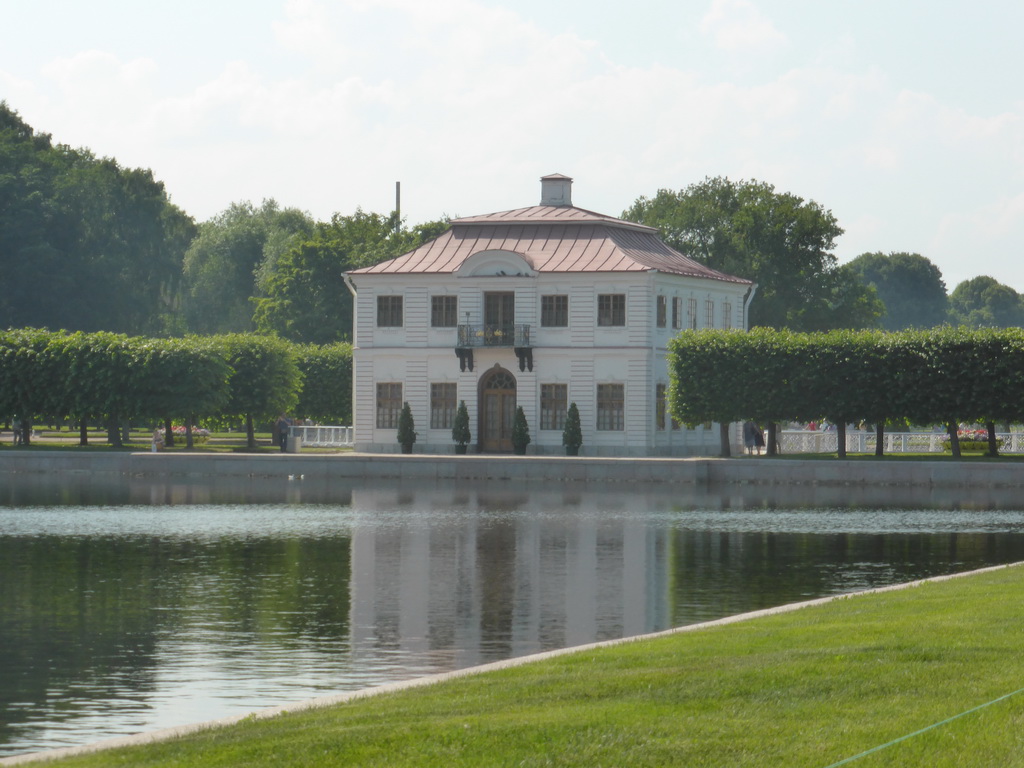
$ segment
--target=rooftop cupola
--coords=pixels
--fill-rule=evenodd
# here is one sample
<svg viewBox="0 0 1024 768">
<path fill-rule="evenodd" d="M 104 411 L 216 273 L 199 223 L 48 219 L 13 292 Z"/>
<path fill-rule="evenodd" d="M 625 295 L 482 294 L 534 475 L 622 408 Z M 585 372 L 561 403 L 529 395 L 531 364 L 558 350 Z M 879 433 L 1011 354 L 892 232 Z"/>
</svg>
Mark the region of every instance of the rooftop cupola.
<svg viewBox="0 0 1024 768">
<path fill-rule="evenodd" d="M 545 206 L 572 206 L 571 195 L 572 178 L 561 174 L 554 174 L 541 177 L 542 193 L 540 205 Z"/>
</svg>

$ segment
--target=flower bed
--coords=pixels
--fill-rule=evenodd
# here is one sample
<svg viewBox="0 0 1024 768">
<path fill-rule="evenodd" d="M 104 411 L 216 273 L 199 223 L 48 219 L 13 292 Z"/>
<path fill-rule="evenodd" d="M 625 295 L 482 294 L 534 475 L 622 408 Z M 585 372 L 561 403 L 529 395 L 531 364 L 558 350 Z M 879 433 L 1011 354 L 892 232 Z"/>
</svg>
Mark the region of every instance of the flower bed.
<svg viewBox="0 0 1024 768">
<path fill-rule="evenodd" d="M 210 434 L 209 430 L 201 428 L 193 427 L 192 432 L 193 444 L 196 445 L 205 443 L 209 440 Z M 183 442 L 187 437 L 186 428 L 183 424 L 179 426 L 172 426 L 172 433 L 176 440 L 180 438 Z"/>
<path fill-rule="evenodd" d="M 958 438 L 961 452 L 972 452 L 987 451 L 989 447 L 987 430 L 972 429 L 958 431 Z M 951 442 L 948 435 L 944 435 L 942 439 L 944 452 L 951 452 Z M 1003 438 L 996 438 L 997 449 L 1002 447 L 1003 443 Z"/>
</svg>

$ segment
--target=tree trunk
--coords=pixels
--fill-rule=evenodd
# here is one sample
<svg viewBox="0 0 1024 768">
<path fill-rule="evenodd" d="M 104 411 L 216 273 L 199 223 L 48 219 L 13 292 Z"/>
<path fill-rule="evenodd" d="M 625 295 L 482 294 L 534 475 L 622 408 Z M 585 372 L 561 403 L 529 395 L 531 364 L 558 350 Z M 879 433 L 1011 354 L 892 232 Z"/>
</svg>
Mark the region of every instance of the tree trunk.
<svg viewBox="0 0 1024 768">
<path fill-rule="evenodd" d="M 875 457 L 882 457 L 884 454 L 884 422 L 882 420 L 876 424 L 876 438 Z"/>
<path fill-rule="evenodd" d="M 846 441 L 846 422 L 841 421 L 836 424 L 837 444 L 837 452 L 838 458 L 843 459 L 847 458 Z"/>
<path fill-rule="evenodd" d="M 720 434 L 721 454 L 722 458 L 727 458 L 731 456 L 730 436 L 730 425 L 726 422 L 720 422 L 719 425 Z"/>
<path fill-rule="evenodd" d="M 951 422 L 947 424 L 947 433 L 950 438 L 950 442 L 951 454 L 953 458 L 961 458 L 961 453 L 958 432 L 958 427 L 956 423 Z"/>
<path fill-rule="evenodd" d="M 992 457 L 999 457 L 999 448 L 996 436 L 996 427 L 995 423 L 990 421 L 985 424 L 988 431 L 988 455 Z"/>
<path fill-rule="evenodd" d="M 165 447 L 173 447 L 174 443 L 174 438 L 173 434 L 172 421 L 170 418 L 165 418 L 164 423 L 164 429 L 165 433 L 164 438 Z"/>
<path fill-rule="evenodd" d="M 779 451 L 778 436 L 778 426 L 776 422 L 770 421 L 768 425 L 767 446 L 766 454 L 769 456 L 773 456 L 778 455 Z"/>
<path fill-rule="evenodd" d="M 21 442 L 23 446 L 29 446 L 31 441 L 32 431 L 32 422 L 30 418 L 24 418 L 22 421 L 22 437 Z"/>
<path fill-rule="evenodd" d="M 120 429 L 119 428 L 119 418 L 116 413 L 110 415 L 107 428 L 108 434 L 108 441 L 110 445 L 116 448 L 119 448 L 123 446 Z"/>
<path fill-rule="evenodd" d="M 82 418 L 79 423 L 79 446 L 88 446 L 88 425 L 86 419 Z"/>
<path fill-rule="evenodd" d="M 257 447 L 254 431 L 253 417 L 250 415 L 246 415 L 246 426 L 247 446 L 249 450 L 255 450 Z"/>
</svg>

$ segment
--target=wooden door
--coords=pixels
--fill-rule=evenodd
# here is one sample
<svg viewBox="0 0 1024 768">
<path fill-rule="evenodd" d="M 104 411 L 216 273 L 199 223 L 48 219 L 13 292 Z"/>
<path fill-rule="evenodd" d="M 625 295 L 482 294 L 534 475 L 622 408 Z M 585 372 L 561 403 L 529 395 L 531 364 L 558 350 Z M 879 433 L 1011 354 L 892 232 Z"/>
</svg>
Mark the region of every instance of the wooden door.
<svg viewBox="0 0 1024 768">
<path fill-rule="evenodd" d="M 508 371 L 499 369 L 489 373 L 482 382 L 481 391 L 480 425 L 481 449 L 486 452 L 512 452 L 511 434 L 516 408 L 516 380 Z"/>
</svg>

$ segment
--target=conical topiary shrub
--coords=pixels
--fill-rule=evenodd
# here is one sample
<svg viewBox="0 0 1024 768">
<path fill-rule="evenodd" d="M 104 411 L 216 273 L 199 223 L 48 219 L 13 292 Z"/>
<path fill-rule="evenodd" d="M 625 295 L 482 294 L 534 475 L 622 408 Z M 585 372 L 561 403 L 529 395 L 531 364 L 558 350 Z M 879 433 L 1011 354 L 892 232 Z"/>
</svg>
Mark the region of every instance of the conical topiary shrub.
<svg viewBox="0 0 1024 768">
<path fill-rule="evenodd" d="M 399 417 L 397 432 L 397 440 L 401 447 L 402 453 L 412 453 L 412 446 L 416 440 L 417 434 L 414 428 L 414 421 L 410 405 L 405 401 Z"/>
<path fill-rule="evenodd" d="M 531 442 L 527 421 L 522 406 L 518 406 L 516 411 L 511 434 L 511 439 L 514 451 L 518 455 L 525 455 L 527 445 Z"/>
<path fill-rule="evenodd" d="M 452 430 L 452 438 L 455 443 L 455 454 L 466 454 L 468 445 L 472 439 L 469 423 L 469 417 L 467 408 L 464 399 L 459 404 L 453 423 Z"/>
<path fill-rule="evenodd" d="M 582 433 L 579 413 L 576 402 L 572 402 L 566 414 L 563 431 L 562 442 L 565 447 L 566 455 L 571 456 L 577 456 L 582 443 Z"/>
</svg>

